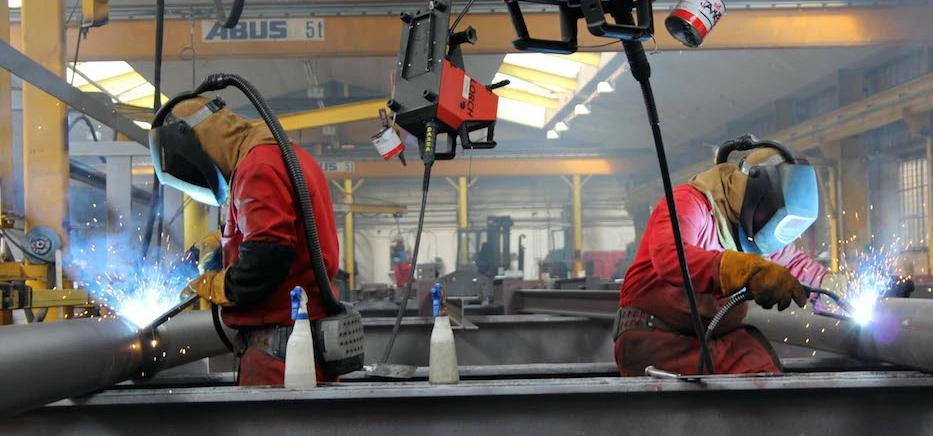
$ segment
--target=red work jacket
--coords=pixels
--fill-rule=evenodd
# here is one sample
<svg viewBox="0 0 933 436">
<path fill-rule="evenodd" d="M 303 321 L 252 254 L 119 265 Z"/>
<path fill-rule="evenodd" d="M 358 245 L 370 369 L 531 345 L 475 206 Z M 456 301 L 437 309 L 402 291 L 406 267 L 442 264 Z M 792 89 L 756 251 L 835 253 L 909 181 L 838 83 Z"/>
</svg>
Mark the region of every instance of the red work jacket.
<svg viewBox="0 0 933 436">
<path fill-rule="evenodd" d="M 292 247 L 295 251 L 295 260 L 287 277 L 282 284 L 258 304 L 225 308 L 223 312 L 223 322 L 232 328 L 269 325 L 293 325 L 289 292 L 296 286 L 304 287 L 309 298 L 308 309 L 309 317 L 314 320 L 326 317 L 311 265 L 302 223 L 298 213 L 292 187 L 284 162 L 277 145 L 268 144 L 253 147 L 234 170 L 230 188 L 230 206 L 222 241 L 224 266 L 232 264 L 238 257 L 240 245 L 247 241 L 267 242 Z M 328 183 L 317 161 L 305 149 L 294 147 L 311 197 L 317 232 L 327 272 L 331 281 L 337 273 L 339 265 L 339 248 L 332 202 Z M 332 287 L 331 291 L 336 297 L 336 291 Z"/>
</svg>

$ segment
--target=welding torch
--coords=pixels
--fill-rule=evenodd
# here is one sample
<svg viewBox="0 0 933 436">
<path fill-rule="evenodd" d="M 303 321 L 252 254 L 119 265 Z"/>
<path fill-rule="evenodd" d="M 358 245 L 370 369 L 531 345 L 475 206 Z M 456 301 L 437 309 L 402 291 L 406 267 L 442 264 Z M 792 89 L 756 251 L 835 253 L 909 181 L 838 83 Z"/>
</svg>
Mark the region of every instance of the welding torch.
<svg viewBox="0 0 933 436">
<path fill-rule="evenodd" d="M 728 313 L 742 302 L 753 300 L 754 296 L 746 287 L 731 295 L 726 303 L 715 315 L 711 320 L 706 331 L 706 337 L 707 341 L 711 340 L 715 330 Z M 837 294 L 828 290 L 805 285 L 801 285 L 808 296 L 814 294 L 827 296 L 831 299 L 843 310 L 848 314 L 853 313 L 853 308 L 847 301 Z"/>
</svg>

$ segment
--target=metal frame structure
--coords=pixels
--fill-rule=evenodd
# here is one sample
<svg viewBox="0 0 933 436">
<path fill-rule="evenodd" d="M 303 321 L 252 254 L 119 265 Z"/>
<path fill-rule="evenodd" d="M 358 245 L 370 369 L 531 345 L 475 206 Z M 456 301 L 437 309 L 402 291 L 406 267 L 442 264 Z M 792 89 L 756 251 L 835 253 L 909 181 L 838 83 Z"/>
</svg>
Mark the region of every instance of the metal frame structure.
<svg viewBox="0 0 933 436">
<path fill-rule="evenodd" d="M 346 383 L 307 390 L 289 390 L 282 388 L 238 388 L 234 387 L 124 390 L 113 390 L 87 398 L 65 401 L 0 423 L 0 432 L 43 434 L 63 432 L 105 434 L 191 433 L 195 426 L 219 433 L 242 434 L 283 434 L 314 433 L 357 435 L 404 434 L 408 435 L 545 434 L 617 434 L 622 430 L 639 434 L 745 434 L 752 428 L 759 434 L 824 434 L 830 431 L 842 434 L 928 434 L 933 431 L 933 411 L 927 402 L 933 378 L 912 372 L 894 373 L 857 372 L 780 376 L 711 376 L 701 383 L 643 378 L 606 378 L 468 381 L 448 386 L 419 383 Z"/>
</svg>

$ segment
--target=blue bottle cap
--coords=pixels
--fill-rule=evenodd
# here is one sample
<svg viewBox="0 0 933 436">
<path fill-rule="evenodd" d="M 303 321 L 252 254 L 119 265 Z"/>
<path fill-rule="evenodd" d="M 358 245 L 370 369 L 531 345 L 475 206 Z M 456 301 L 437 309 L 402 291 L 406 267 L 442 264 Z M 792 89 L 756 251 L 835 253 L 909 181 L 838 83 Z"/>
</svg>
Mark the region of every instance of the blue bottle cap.
<svg viewBox="0 0 933 436">
<path fill-rule="evenodd" d="M 302 304 L 301 299 L 303 289 L 297 286 L 290 291 L 291 306 L 292 310 L 291 317 L 293 320 L 297 320 L 308 319 L 308 315 L 306 311 L 302 311 Z"/>
<path fill-rule="evenodd" d="M 441 307 L 442 289 L 441 285 L 437 282 L 432 288 L 431 292 L 432 296 L 433 310 L 433 314 L 436 318 L 439 314 L 440 308 Z"/>
</svg>

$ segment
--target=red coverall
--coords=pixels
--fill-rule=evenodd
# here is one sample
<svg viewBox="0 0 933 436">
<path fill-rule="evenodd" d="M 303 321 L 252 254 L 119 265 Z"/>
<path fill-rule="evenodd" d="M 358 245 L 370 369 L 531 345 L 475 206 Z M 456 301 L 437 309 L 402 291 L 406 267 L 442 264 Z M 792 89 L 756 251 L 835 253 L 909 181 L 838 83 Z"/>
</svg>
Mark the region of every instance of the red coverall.
<svg viewBox="0 0 933 436">
<path fill-rule="evenodd" d="M 298 216 L 291 183 L 277 144 L 255 146 L 236 167 L 230 187 L 230 207 L 222 239 L 224 268 L 236 261 L 242 242 L 258 241 L 293 247 L 297 256 L 284 282 L 260 303 L 223 309 L 223 322 L 232 328 L 293 325 L 289 292 L 296 286 L 303 286 L 308 296 L 308 314 L 313 321 L 326 316 L 315 280 L 305 239 L 303 224 Z M 317 231 L 324 261 L 330 280 L 336 275 L 339 265 L 339 248 L 329 187 L 318 162 L 302 148 L 295 148 L 311 197 Z M 280 385 L 284 383 L 284 362 L 256 349 L 248 348 L 240 360 L 239 385 Z M 324 379 L 319 365 L 317 371 L 319 382 Z M 331 289 L 332 293 L 336 296 L 336 289 Z"/>
<path fill-rule="evenodd" d="M 623 376 L 642 376 L 646 366 L 653 365 L 661 369 L 683 374 L 696 374 L 700 342 L 693 333 L 688 302 L 685 295 L 666 202 L 662 199 L 652 213 L 633 263 L 626 273 L 621 289 L 620 306 L 637 308 L 656 316 L 681 333 L 658 329 L 630 330 L 623 333 L 615 342 L 615 355 L 618 368 Z M 719 280 L 719 263 L 724 248 L 720 241 L 712 208 L 705 194 L 691 185 L 680 185 L 673 190 L 689 269 L 697 296 L 699 311 L 705 325 L 727 301 L 721 290 Z M 743 327 L 741 323 L 747 312 L 747 303 L 743 303 L 731 312 L 716 330 L 726 332 L 709 343 L 716 373 L 782 372 L 769 344 L 755 329 Z M 770 261 L 783 265 L 804 284 L 815 286 L 820 283 L 827 270 L 791 244 L 769 257 Z"/>
</svg>

